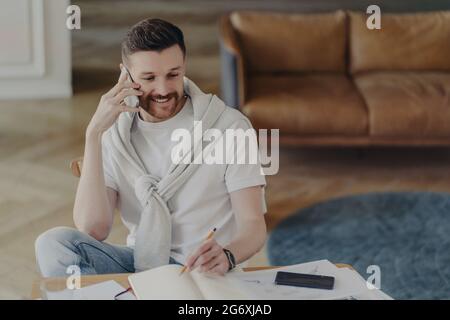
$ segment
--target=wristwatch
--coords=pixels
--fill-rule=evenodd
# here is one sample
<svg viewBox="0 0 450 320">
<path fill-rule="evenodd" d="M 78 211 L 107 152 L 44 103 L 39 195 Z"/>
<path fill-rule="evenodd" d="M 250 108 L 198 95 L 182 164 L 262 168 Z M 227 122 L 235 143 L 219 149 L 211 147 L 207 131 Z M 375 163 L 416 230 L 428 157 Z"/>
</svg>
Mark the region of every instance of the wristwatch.
<svg viewBox="0 0 450 320">
<path fill-rule="evenodd" d="M 223 248 L 223 250 L 225 254 L 227 257 L 229 265 L 228 271 L 229 271 L 235 268 L 236 264 L 235 258 L 231 251 L 227 249 Z"/>
</svg>

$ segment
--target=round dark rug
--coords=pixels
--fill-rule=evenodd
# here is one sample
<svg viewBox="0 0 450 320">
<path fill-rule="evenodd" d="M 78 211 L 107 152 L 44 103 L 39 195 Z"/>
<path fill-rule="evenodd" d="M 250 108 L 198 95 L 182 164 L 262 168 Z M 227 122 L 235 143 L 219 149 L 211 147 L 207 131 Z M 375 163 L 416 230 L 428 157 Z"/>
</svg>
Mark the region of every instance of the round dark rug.
<svg viewBox="0 0 450 320">
<path fill-rule="evenodd" d="M 450 299 L 450 193 L 416 192 L 389 192 L 385 193 L 372 193 L 335 199 L 300 210 L 295 214 L 282 222 L 273 230 L 268 241 L 268 256 L 272 265 L 288 265 L 323 259 L 335 262 L 351 264 L 366 280 L 373 272 L 366 269 L 373 264 L 379 266 L 381 273 L 381 289 L 395 299 Z"/>
</svg>

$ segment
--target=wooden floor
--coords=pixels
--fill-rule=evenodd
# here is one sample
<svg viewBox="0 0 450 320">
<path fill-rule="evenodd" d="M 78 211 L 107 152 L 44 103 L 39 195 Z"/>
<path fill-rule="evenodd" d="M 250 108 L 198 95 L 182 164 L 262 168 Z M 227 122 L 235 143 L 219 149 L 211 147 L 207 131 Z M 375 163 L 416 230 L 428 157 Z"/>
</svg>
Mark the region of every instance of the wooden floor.
<svg viewBox="0 0 450 320">
<path fill-rule="evenodd" d="M 138 7 L 140 14 L 126 10 L 112 22 L 105 17 L 112 15 L 87 1 L 79 1 L 82 5 L 83 22 L 82 31 L 73 34 L 73 72 L 74 96 L 70 99 L 32 101 L 0 101 L 0 298 L 7 299 L 25 298 L 29 295 L 32 283 L 37 275 L 35 270 L 34 241 L 39 234 L 52 227 L 62 225 L 73 225 L 71 215 L 77 181 L 71 174 L 68 166 L 70 159 L 82 155 L 84 130 L 97 105 L 99 97 L 115 82 L 118 75 L 118 43 L 126 27 L 150 12 Z M 289 148 L 280 151 L 280 172 L 275 176 L 267 177 L 268 185 L 266 194 L 268 206 L 267 222 L 270 228 L 297 209 L 327 199 L 344 195 L 384 190 L 433 190 L 450 192 L 450 151 L 445 149 L 373 149 L 362 151 L 354 149 L 311 149 Z M 183 8 L 192 14 L 182 15 L 182 7 L 168 5 L 168 8 L 150 11 L 163 17 L 173 17 L 185 31 L 188 47 L 189 61 L 188 74 L 203 90 L 218 93 L 220 68 L 215 21 L 217 13 L 225 11 L 224 6 L 213 7 L 209 12 L 203 8 L 201 16 L 193 14 L 194 9 Z M 126 230 L 116 218 L 115 226 L 108 240 L 115 243 L 125 243 Z M 267 264 L 264 250 L 252 260 L 252 265 Z M 114 1 L 115 5 L 124 4 L 119 1 Z"/>
</svg>

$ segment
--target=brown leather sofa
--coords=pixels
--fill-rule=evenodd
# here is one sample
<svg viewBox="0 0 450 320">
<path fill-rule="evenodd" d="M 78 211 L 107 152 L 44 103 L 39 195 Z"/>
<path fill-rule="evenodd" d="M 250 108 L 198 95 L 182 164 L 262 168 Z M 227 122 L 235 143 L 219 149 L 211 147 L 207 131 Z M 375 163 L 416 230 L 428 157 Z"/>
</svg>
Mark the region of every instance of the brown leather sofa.
<svg viewBox="0 0 450 320">
<path fill-rule="evenodd" d="M 337 11 L 331 13 L 307 14 L 242 11 L 230 13 L 220 19 L 220 32 L 222 63 L 222 96 L 227 104 L 238 108 L 249 117 L 255 128 L 280 128 L 280 143 L 299 145 L 406 145 L 426 146 L 450 145 L 450 11 L 401 14 L 381 14 L 381 30 L 369 30 L 366 25 L 367 13 Z"/>
</svg>

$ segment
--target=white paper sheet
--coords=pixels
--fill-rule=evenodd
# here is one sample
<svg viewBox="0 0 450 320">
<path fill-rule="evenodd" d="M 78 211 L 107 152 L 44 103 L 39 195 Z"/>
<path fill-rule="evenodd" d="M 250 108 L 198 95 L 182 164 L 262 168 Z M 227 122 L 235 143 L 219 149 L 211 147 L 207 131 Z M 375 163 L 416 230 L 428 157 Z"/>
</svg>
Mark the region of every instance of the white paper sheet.
<svg viewBox="0 0 450 320">
<path fill-rule="evenodd" d="M 338 268 L 333 264 L 327 260 L 321 260 L 312 262 L 290 266 L 269 270 L 250 272 L 234 273 L 233 276 L 240 285 L 242 290 L 254 299 L 269 300 L 296 300 L 300 299 L 311 300 L 320 299 L 318 300 L 333 299 L 356 298 L 360 295 L 368 290 L 364 279 L 355 271 L 345 268 Z M 311 274 L 331 276 L 335 277 L 335 282 L 334 289 L 330 290 L 307 288 L 277 285 L 274 282 L 277 271 L 284 271 Z"/>
</svg>

